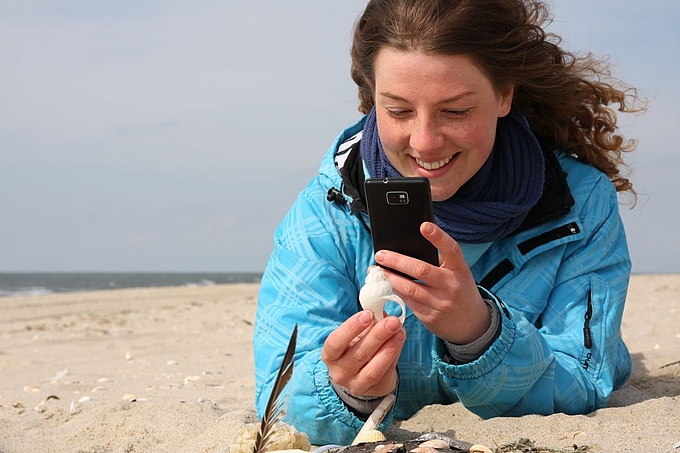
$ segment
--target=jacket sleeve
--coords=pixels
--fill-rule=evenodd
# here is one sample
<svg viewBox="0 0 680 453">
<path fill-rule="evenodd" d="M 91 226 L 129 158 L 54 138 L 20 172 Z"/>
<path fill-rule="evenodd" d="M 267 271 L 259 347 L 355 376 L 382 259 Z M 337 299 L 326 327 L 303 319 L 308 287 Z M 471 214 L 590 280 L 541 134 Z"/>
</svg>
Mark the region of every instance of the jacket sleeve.
<svg viewBox="0 0 680 453">
<path fill-rule="evenodd" d="M 348 444 L 363 425 L 362 421 L 349 411 L 332 387 L 327 368 L 320 358 L 323 343 L 330 333 L 358 310 L 358 291 L 356 265 L 371 260 L 372 246 L 356 247 L 357 243 L 366 240 L 359 224 L 348 219 L 349 213 L 341 207 L 325 201 L 325 193 L 318 181 L 313 181 L 297 200 L 275 233 L 274 249 L 262 279 L 253 341 L 256 373 L 256 403 L 258 415 L 262 416 L 290 336 L 296 323 L 299 329 L 293 375 L 289 385 L 284 420 L 308 435 L 313 444 Z"/>
<path fill-rule="evenodd" d="M 502 415 L 549 414 L 556 412 L 584 414 L 606 405 L 613 389 L 627 380 L 631 370 L 630 357 L 620 337 L 620 327 L 630 273 L 630 263 L 623 226 L 619 216 L 616 195 L 611 184 L 604 178 L 600 178 L 580 209 L 584 238 L 554 249 L 549 253 L 562 253 L 561 259 L 538 255 L 512 278 L 524 278 L 524 284 L 550 288 L 539 323 L 530 323 L 519 308 L 530 291 L 502 291 L 505 303 L 490 293 L 503 312 L 501 334 L 488 351 L 476 361 L 457 366 L 441 361 L 443 350 L 434 351 L 434 359 L 442 374 L 446 385 L 468 409 L 485 418 Z M 547 273 L 538 270 L 555 262 L 559 263 L 559 268 Z M 555 281 L 538 281 L 550 274 Z"/>
</svg>

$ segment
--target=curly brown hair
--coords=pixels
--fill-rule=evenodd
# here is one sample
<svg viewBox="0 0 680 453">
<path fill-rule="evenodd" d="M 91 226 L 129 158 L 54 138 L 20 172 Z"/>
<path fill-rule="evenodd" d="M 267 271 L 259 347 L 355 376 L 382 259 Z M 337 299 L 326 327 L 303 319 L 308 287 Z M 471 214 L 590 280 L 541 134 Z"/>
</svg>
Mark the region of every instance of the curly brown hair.
<svg viewBox="0 0 680 453">
<path fill-rule="evenodd" d="M 361 113 L 368 113 L 374 106 L 374 61 L 379 50 L 386 46 L 405 51 L 418 51 L 434 54 L 469 56 L 489 78 L 495 89 L 500 92 L 514 86 L 513 103 L 526 117 L 534 133 L 542 140 L 596 167 L 608 176 L 618 191 L 634 191 L 631 183 L 621 172 L 624 152 L 632 151 L 637 146 L 637 141 L 623 138 L 617 126 L 617 114 L 612 105 L 618 105 L 618 112 L 641 112 L 644 108 L 636 90 L 613 78 L 606 60 L 599 60 L 589 53 L 581 57 L 560 47 L 561 37 L 543 30 L 551 19 L 547 4 L 537 0 L 371 0 L 355 25 L 351 54 L 352 62 L 351 75 L 358 87 Z"/>
</svg>

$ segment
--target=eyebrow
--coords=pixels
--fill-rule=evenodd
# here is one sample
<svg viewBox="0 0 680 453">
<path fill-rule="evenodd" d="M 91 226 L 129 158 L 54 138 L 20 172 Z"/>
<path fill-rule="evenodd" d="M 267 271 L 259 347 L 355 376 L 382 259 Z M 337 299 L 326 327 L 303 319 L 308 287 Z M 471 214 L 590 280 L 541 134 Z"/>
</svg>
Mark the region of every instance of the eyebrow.
<svg viewBox="0 0 680 453">
<path fill-rule="evenodd" d="M 457 101 L 468 96 L 474 95 L 475 93 L 471 91 L 465 92 L 452 97 L 444 99 L 436 104 L 439 105 L 450 103 Z M 409 103 L 408 100 L 400 96 L 387 92 L 380 92 L 379 94 L 382 96 L 387 97 L 394 100 L 402 102 Z"/>
</svg>

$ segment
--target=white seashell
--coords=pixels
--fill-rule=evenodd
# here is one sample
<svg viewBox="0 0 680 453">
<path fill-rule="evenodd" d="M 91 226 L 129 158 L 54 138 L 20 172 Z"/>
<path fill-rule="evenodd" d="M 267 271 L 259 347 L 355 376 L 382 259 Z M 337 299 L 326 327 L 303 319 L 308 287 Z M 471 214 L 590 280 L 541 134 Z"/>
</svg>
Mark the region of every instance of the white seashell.
<svg viewBox="0 0 680 453">
<path fill-rule="evenodd" d="M 363 443 L 367 443 L 384 441 L 387 439 L 382 432 L 378 430 L 367 430 L 357 435 L 352 444 L 357 445 Z"/>
<path fill-rule="evenodd" d="M 387 444 L 380 444 L 375 447 L 373 451 L 376 453 L 390 453 L 394 452 L 399 449 L 403 448 L 404 444 L 402 443 L 389 443 Z"/>
<path fill-rule="evenodd" d="M 443 440 L 439 439 L 434 439 L 423 442 L 419 446 L 419 447 L 432 448 L 439 450 L 449 450 L 450 448 L 449 443 Z"/>
<path fill-rule="evenodd" d="M 364 286 L 360 289 L 359 300 L 363 308 L 372 311 L 376 322 L 384 318 L 383 310 L 386 303 L 391 301 L 397 303 L 401 309 L 400 321 L 404 324 L 406 313 L 406 309 L 405 304 L 401 298 L 394 293 L 391 285 L 381 268 L 376 266 L 370 269 L 366 277 Z"/>
<path fill-rule="evenodd" d="M 487 447 L 483 445 L 477 444 L 478 445 L 473 445 L 469 450 L 470 453 L 493 453 L 493 451 Z"/>
</svg>

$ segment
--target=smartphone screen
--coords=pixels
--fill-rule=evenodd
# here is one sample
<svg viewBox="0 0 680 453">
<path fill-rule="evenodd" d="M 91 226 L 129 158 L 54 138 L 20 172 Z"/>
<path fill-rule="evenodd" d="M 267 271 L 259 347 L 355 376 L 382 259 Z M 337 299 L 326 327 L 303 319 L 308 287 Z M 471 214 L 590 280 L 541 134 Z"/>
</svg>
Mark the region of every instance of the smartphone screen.
<svg viewBox="0 0 680 453">
<path fill-rule="evenodd" d="M 400 178 L 370 178 L 365 181 L 365 191 L 374 251 L 383 250 L 389 250 L 421 260 L 437 266 L 439 262 L 437 249 L 419 233 L 421 224 L 426 221 L 433 222 L 433 213 L 429 180 L 421 177 L 402 177 Z"/>
</svg>

